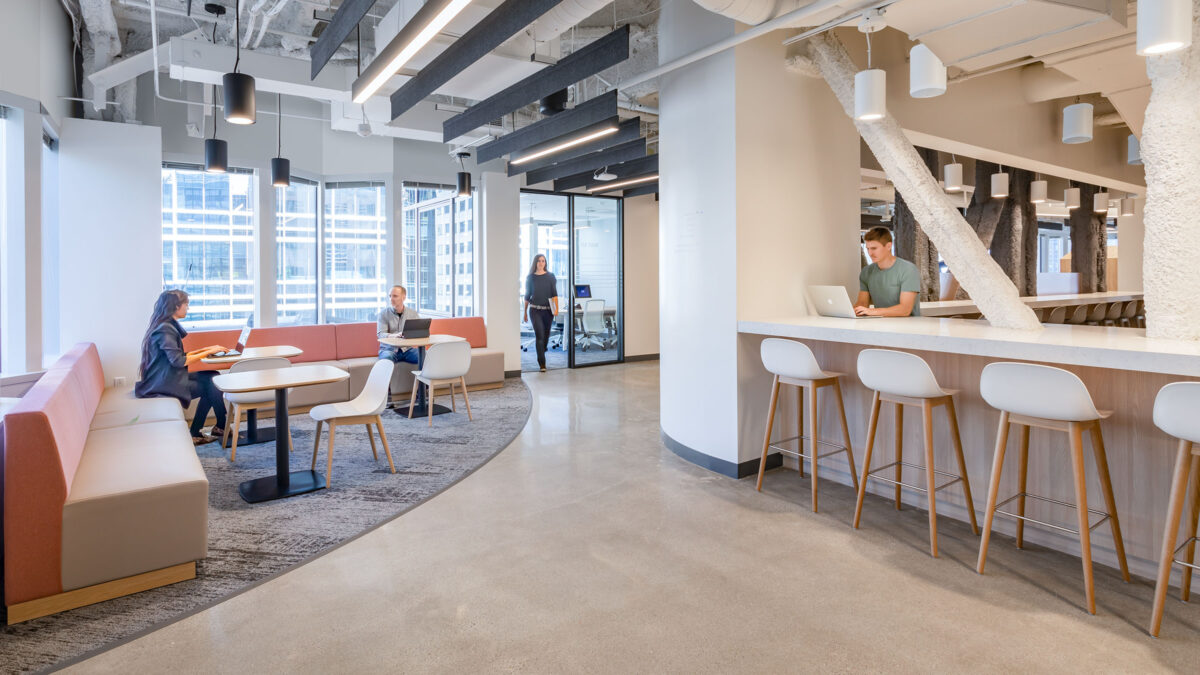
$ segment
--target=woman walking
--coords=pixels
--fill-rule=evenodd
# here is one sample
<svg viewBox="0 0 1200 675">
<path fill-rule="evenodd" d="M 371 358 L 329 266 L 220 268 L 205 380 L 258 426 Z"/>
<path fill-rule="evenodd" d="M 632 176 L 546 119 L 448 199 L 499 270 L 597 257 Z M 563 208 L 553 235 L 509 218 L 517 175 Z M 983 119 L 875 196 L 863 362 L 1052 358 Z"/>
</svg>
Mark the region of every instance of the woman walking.
<svg viewBox="0 0 1200 675">
<path fill-rule="evenodd" d="M 135 395 L 140 398 L 171 397 L 178 399 L 186 411 L 192 398 L 200 399 L 190 429 L 194 445 L 209 443 L 225 434 L 226 412 L 222 395 L 212 381 L 217 371 L 203 371 L 189 374 L 187 366 L 226 348 L 216 345 L 189 352 L 184 351 L 182 340 L 187 333 L 177 321 L 187 316 L 189 300 L 187 293 L 181 290 L 167 290 L 160 294 L 155 304 L 150 323 L 143 339 L 141 348 L 140 379 L 135 386 Z M 208 436 L 202 430 L 210 410 L 216 413 L 216 424 Z"/>
<path fill-rule="evenodd" d="M 537 359 L 541 372 L 546 372 L 546 361 L 545 354 L 553 321 L 559 310 L 559 299 L 557 295 L 557 282 L 555 276 L 547 270 L 547 261 L 545 255 L 537 254 L 534 258 L 525 284 L 524 307 L 524 320 L 533 324 Z"/>
</svg>

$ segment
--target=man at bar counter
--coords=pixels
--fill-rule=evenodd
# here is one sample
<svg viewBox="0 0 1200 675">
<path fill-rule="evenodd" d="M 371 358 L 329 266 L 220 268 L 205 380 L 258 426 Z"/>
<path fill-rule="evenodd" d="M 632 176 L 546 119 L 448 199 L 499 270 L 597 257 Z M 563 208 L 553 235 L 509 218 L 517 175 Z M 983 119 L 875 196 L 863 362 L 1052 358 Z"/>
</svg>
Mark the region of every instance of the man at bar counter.
<svg viewBox="0 0 1200 675">
<path fill-rule="evenodd" d="M 920 288 L 919 272 L 913 263 L 896 257 L 893 253 L 893 242 L 890 230 L 883 227 L 873 227 L 865 234 L 864 239 L 868 255 L 873 262 L 860 272 L 860 290 L 855 306 L 855 313 L 860 316 L 906 317 L 920 315 L 918 295 Z"/>
</svg>

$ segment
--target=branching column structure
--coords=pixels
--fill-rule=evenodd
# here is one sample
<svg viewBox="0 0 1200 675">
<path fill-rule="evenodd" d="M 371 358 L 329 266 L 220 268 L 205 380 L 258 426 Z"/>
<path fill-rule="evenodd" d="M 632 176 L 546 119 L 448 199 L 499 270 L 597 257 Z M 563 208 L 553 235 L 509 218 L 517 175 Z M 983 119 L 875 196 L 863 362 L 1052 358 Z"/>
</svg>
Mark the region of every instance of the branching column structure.
<svg viewBox="0 0 1200 675">
<path fill-rule="evenodd" d="M 1071 229 L 1071 271 L 1079 274 L 1079 293 L 1102 292 L 1107 290 L 1106 274 L 1107 270 L 1107 235 L 1106 216 L 1095 214 L 1092 207 L 1094 195 L 1100 190 L 1095 186 L 1081 183 L 1080 190 L 1082 207 L 1072 210 L 1068 221 Z"/>
<path fill-rule="evenodd" d="M 1032 310 L 1021 301 L 1016 288 L 988 253 L 970 226 L 946 196 L 894 118 L 889 114 L 879 120 L 855 123 L 858 130 L 928 236 L 982 313 L 993 326 L 1025 330 L 1039 330 L 1041 326 Z M 809 56 L 848 114 L 852 115 L 854 103 L 854 77 L 856 69 L 842 44 L 833 35 L 823 34 L 809 39 Z"/>
<path fill-rule="evenodd" d="M 894 251 L 896 255 L 911 261 L 917 266 L 920 275 L 921 289 L 919 296 L 920 301 L 927 302 L 940 300 L 940 279 L 937 248 L 930 242 L 921 225 L 908 207 L 901 192 L 897 191 L 895 195 L 895 212 L 893 218 Z M 919 147 L 918 153 L 931 172 L 936 171 L 938 162 L 937 151 Z"/>
<path fill-rule="evenodd" d="M 1148 337 L 1200 340 L 1200 268 L 1185 252 L 1194 249 L 1197 236 L 1194 196 L 1200 193 L 1200 119 L 1195 110 L 1200 97 L 1200 25 L 1193 21 L 1193 46 L 1172 54 L 1147 57 L 1147 70 L 1153 90 L 1145 114 L 1141 146 L 1147 189 L 1144 211 L 1144 292 Z M 1193 15 L 1200 11 L 1200 0 L 1194 0 Z"/>
</svg>

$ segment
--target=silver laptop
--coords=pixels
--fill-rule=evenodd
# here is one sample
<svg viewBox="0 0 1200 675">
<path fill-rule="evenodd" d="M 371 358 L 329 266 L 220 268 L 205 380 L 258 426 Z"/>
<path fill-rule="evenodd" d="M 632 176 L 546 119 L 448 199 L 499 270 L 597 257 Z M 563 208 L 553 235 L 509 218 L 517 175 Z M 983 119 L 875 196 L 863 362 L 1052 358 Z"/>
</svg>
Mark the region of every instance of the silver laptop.
<svg viewBox="0 0 1200 675">
<path fill-rule="evenodd" d="M 210 356 L 217 357 L 239 356 L 244 351 L 252 330 L 251 326 L 247 323 L 243 328 L 240 334 L 234 349 L 215 353 Z"/>
<path fill-rule="evenodd" d="M 866 318 L 878 318 L 878 317 L 856 316 L 854 307 L 845 288 L 841 286 L 815 286 L 809 286 L 810 297 L 817 313 L 823 316 L 855 319 Z"/>
</svg>

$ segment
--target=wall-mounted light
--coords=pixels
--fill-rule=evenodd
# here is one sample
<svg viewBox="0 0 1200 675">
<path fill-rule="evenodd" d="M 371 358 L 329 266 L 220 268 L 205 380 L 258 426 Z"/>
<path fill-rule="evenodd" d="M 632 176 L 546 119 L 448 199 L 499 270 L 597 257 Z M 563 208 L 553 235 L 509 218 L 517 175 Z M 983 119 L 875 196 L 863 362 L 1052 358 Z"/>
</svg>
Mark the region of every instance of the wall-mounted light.
<svg viewBox="0 0 1200 675">
<path fill-rule="evenodd" d="M 992 198 L 1004 198 L 1008 196 L 1009 192 L 1009 175 L 1002 170 L 991 175 L 991 187 L 990 194 Z"/>
<path fill-rule="evenodd" d="M 1063 109 L 1063 131 L 1062 142 L 1066 144 L 1077 144 L 1091 141 L 1093 137 L 1093 106 L 1089 103 L 1076 103 Z"/>
<path fill-rule="evenodd" d="M 1109 194 L 1106 192 L 1099 192 L 1094 195 L 1093 202 L 1093 209 L 1096 214 L 1107 214 L 1109 207 Z"/>
<path fill-rule="evenodd" d="M 256 120 L 255 101 L 255 82 L 254 78 L 238 71 L 240 60 L 240 0 L 235 0 L 235 36 L 236 54 L 233 72 L 224 74 L 222 80 L 224 96 L 224 114 L 226 121 L 233 124 L 244 125 L 254 124 Z"/>
<path fill-rule="evenodd" d="M 944 189 L 948 192 L 961 192 L 963 188 L 963 165 L 954 160 L 953 163 L 945 165 L 943 172 L 944 174 Z"/>
<path fill-rule="evenodd" d="M 1081 203 L 1081 196 L 1080 189 L 1076 187 L 1070 187 L 1064 190 L 1064 205 L 1069 211 L 1080 207 Z"/>
<path fill-rule="evenodd" d="M 227 141 L 216 138 L 217 116 L 213 108 L 212 112 L 213 126 L 213 134 L 211 138 L 205 140 L 205 171 L 211 173 L 225 173 L 228 169 L 228 148 Z M 213 90 L 213 96 L 215 101 L 215 84 Z"/>
<path fill-rule="evenodd" d="M 646 176 L 640 177 L 614 183 L 606 183 L 605 185 L 588 188 L 586 192 L 609 191 L 618 188 L 644 183 L 657 181 L 659 177 L 658 173 Z"/>
<path fill-rule="evenodd" d="M 270 164 L 272 185 L 276 187 L 285 187 L 290 186 L 290 161 L 281 156 L 281 136 L 282 116 L 281 94 L 277 94 L 277 113 L 278 117 L 277 128 L 277 152 L 276 157 L 272 158 Z"/>
<path fill-rule="evenodd" d="M 1132 165 L 1142 165 L 1143 161 L 1140 152 L 1140 143 L 1138 139 L 1135 135 L 1131 134 L 1127 138 L 1127 164 Z"/>
<path fill-rule="evenodd" d="M 457 196 L 463 198 L 472 196 L 471 174 L 465 170 L 464 160 L 470 157 L 470 152 L 460 152 L 456 154 L 460 164 L 460 171 L 457 175 Z"/>
<path fill-rule="evenodd" d="M 947 69 L 941 60 L 924 44 L 917 44 L 910 51 L 910 96 L 916 98 L 926 98 L 938 96 L 946 92 L 947 84 Z"/>
<path fill-rule="evenodd" d="M 356 79 L 352 87 L 352 102 L 361 104 L 377 92 L 383 84 L 400 70 L 452 20 L 469 4 L 471 0 L 429 0 L 414 14 L 412 18 L 377 55 L 363 74 Z"/>
<path fill-rule="evenodd" d="M 511 164 L 518 165 L 574 147 L 605 136 L 615 133 L 620 129 L 614 125 L 589 133 L 530 154 L 522 156 L 516 159 L 510 160 Z"/>
<path fill-rule="evenodd" d="M 1048 189 L 1048 182 L 1044 180 L 1036 180 L 1031 182 L 1030 187 L 1030 199 L 1031 203 L 1038 204 L 1048 201 L 1047 193 Z"/>
<path fill-rule="evenodd" d="M 1138 0 L 1137 5 L 1136 54 L 1141 55 L 1158 55 L 1180 50 L 1190 46 L 1192 41 L 1192 0 Z"/>
</svg>

